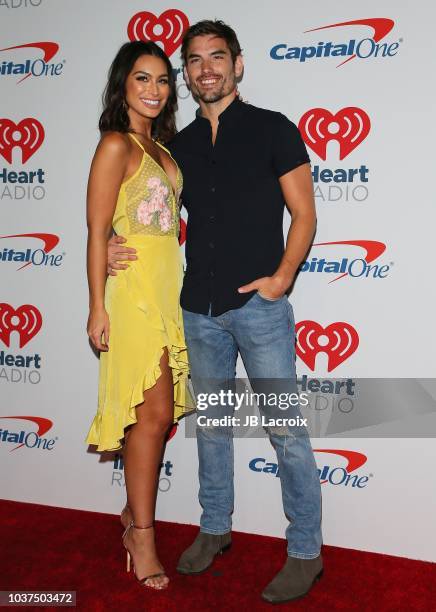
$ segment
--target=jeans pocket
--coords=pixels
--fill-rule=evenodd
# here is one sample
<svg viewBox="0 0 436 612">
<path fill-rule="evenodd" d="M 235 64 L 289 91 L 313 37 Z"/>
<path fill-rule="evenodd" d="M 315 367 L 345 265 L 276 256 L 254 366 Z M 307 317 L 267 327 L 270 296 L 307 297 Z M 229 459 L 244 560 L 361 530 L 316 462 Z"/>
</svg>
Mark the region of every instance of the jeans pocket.
<svg viewBox="0 0 436 612">
<path fill-rule="evenodd" d="M 286 305 L 288 313 L 291 326 L 292 330 L 295 330 L 295 322 L 293 308 L 291 303 L 287 299 L 287 303 Z"/>
<path fill-rule="evenodd" d="M 272 303 L 277 302 L 283 299 L 284 296 L 282 296 L 278 298 L 269 298 L 261 294 L 259 290 L 258 290 L 256 294 L 261 300 Z"/>
</svg>

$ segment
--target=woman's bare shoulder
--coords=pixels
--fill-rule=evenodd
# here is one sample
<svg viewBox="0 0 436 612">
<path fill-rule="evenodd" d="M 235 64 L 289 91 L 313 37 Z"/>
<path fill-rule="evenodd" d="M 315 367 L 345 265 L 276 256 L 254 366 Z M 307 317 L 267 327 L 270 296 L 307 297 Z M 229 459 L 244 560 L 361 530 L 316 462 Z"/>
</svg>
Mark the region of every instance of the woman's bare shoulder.
<svg viewBox="0 0 436 612">
<path fill-rule="evenodd" d="M 97 148 L 100 152 L 115 156 L 125 156 L 131 149 L 131 141 L 128 134 L 114 131 L 109 131 L 102 134 L 100 141 Z"/>
</svg>

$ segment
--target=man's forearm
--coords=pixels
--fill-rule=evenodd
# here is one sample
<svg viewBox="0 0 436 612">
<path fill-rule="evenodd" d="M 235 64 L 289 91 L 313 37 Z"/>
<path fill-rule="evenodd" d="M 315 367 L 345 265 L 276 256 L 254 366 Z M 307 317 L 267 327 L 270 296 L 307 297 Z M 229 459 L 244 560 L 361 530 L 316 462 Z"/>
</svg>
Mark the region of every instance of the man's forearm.
<svg viewBox="0 0 436 612">
<path fill-rule="evenodd" d="M 278 279 L 283 283 L 284 291 L 286 291 L 292 283 L 298 268 L 305 256 L 312 242 L 316 227 L 316 216 L 310 212 L 306 214 L 300 213 L 293 218 L 288 233 L 284 255 L 277 270 L 273 276 Z"/>
</svg>

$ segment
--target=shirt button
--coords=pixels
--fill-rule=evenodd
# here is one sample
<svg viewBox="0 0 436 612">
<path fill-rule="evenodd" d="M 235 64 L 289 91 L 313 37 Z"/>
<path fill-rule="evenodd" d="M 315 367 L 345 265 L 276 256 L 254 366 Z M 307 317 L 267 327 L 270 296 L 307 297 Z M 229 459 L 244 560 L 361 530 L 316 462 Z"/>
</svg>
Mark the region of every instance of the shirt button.
<svg viewBox="0 0 436 612">
<path fill-rule="evenodd" d="M 215 217 L 216 219 L 215 215 L 210 215 L 209 218 L 210 221 L 215 221 Z"/>
<path fill-rule="evenodd" d="M 212 250 L 213 248 L 214 250 L 215 246 L 213 242 L 209 242 L 209 246 Z"/>
<path fill-rule="evenodd" d="M 213 192 L 214 193 L 216 189 L 214 188 L 216 187 L 211 187 L 211 192 Z"/>
<path fill-rule="evenodd" d="M 214 277 L 214 271 L 212 270 L 210 270 L 209 275 L 210 273 L 210 277 Z"/>
<path fill-rule="evenodd" d="M 217 163 L 215 159 L 212 159 L 211 162 L 212 165 L 216 165 L 216 163 Z"/>
</svg>

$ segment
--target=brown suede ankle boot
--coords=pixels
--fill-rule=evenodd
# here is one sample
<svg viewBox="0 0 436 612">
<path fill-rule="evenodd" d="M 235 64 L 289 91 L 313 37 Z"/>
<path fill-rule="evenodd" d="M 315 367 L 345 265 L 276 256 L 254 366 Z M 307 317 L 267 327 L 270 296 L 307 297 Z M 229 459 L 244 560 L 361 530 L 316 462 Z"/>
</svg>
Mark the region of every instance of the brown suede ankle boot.
<svg viewBox="0 0 436 612">
<path fill-rule="evenodd" d="M 216 555 L 221 553 L 230 548 L 231 544 L 231 532 L 222 535 L 218 535 L 199 532 L 192 545 L 184 551 L 179 560 L 177 567 L 178 572 L 184 574 L 199 574 L 207 569 L 211 566 Z"/>
</svg>

